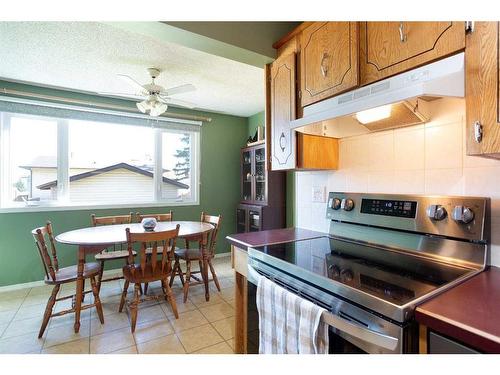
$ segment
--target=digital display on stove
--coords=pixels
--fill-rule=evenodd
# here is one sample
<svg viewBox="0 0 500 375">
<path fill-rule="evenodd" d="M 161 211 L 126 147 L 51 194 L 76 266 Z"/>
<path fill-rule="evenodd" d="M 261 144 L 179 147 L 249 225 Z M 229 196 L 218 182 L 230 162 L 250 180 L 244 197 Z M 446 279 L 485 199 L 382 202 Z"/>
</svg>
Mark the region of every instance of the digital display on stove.
<svg viewBox="0 0 500 375">
<path fill-rule="evenodd" d="M 384 200 L 380 199 L 362 199 L 361 209 L 361 213 L 371 214 L 378 215 L 399 217 L 408 218 L 415 218 L 416 214 L 417 201 Z"/>
</svg>

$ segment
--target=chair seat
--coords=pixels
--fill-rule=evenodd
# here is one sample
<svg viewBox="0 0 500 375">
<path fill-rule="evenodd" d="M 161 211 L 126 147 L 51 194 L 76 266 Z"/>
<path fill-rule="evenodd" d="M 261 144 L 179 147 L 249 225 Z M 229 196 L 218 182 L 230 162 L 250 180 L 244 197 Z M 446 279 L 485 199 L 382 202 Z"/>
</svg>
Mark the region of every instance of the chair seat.
<svg viewBox="0 0 500 375">
<path fill-rule="evenodd" d="M 101 253 L 95 255 L 95 259 L 100 261 L 105 260 L 123 259 L 128 257 L 129 255 L 128 250 L 119 250 L 117 251 L 105 251 Z M 136 256 L 137 254 L 134 250 L 132 255 Z"/>
<path fill-rule="evenodd" d="M 151 263 L 146 264 L 143 275 L 140 264 L 125 265 L 122 269 L 124 278 L 131 283 L 147 283 L 158 280 L 164 279 L 170 275 L 171 270 L 167 268 L 166 264 L 164 270 L 161 269 L 161 262 L 162 261 L 158 260 L 154 271 Z"/>
<path fill-rule="evenodd" d="M 181 259 L 186 260 L 198 260 L 202 259 L 201 252 L 198 248 L 190 249 L 181 248 L 179 249 L 175 249 L 174 254 L 175 252 L 175 256 Z"/>
<path fill-rule="evenodd" d="M 54 281 L 49 277 L 45 277 L 45 283 L 52 285 L 66 283 L 76 281 L 77 277 L 77 265 L 73 265 L 75 266 L 71 266 L 59 269 L 56 273 L 56 281 Z M 93 276 L 97 276 L 99 273 L 101 268 L 99 263 L 91 262 L 93 263 L 85 263 L 84 266 L 83 278 L 88 278 Z"/>
</svg>

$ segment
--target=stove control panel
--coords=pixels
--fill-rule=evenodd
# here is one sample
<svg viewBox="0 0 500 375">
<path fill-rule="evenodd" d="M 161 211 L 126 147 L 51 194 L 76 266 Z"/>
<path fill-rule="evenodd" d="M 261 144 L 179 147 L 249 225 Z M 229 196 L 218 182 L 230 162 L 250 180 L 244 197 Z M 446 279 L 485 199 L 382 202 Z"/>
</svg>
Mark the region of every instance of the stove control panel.
<svg viewBox="0 0 500 375">
<path fill-rule="evenodd" d="M 437 196 L 409 195 L 336 192 L 330 192 L 326 214 L 327 219 L 338 222 L 348 222 L 352 223 L 433 235 L 437 235 L 462 239 L 487 242 L 489 236 L 487 215 L 489 211 L 489 199 L 481 197 Z"/>
</svg>

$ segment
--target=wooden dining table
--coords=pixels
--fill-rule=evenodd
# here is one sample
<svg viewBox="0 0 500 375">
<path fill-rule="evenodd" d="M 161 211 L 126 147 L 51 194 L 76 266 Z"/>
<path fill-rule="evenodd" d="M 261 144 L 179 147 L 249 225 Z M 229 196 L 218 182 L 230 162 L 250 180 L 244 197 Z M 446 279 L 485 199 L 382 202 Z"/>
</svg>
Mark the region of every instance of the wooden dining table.
<svg viewBox="0 0 500 375">
<path fill-rule="evenodd" d="M 130 231 L 134 233 L 142 233 L 146 232 L 140 223 L 130 223 L 132 224 L 109 225 L 83 228 L 62 233 L 56 236 L 55 240 L 60 243 L 64 244 L 77 246 L 77 279 L 75 303 L 75 318 L 74 329 L 75 333 L 79 332 L 81 308 L 83 299 L 84 287 L 84 280 L 83 275 L 85 260 L 87 255 L 100 253 L 107 248 L 116 244 L 122 244 L 127 242 L 125 229 L 130 227 Z M 202 268 L 201 272 L 205 289 L 205 295 L 206 301 L 209 301 L 208 271 L 208 256 L 207 245 L 209 233 L 215 228 L 210 224 L 202 222 L 192 221 L 172 221 L 170 222 L 158 222 L 154 230 L 155 232 L 164 231 L 175 229 L 176 225 L 180 225 L 178 237 L 183 239 L 196 240 L 200 242 L 202 257 Z"/>
</svg>

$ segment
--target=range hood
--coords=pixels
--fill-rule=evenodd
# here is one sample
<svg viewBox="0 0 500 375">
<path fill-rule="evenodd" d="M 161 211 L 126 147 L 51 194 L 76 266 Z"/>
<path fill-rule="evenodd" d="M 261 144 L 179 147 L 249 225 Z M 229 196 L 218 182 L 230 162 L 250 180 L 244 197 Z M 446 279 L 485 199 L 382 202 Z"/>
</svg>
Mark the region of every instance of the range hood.
<svg viewBox="0 0 500 375">
<path fill-rule="evenodd" d="M 444 97 L 464 97 L 465 90 L 464 53 L 458 54 L 395 76 L 308 106 L 304 107 L 302 118 L 290 122 L 291 128 L 300 131 L 308 132 L 307 129 L 321 125 L 324 129 L 328 128 L 328 135 L 339 138 L 368 132 L 418 124 L 430 120 L 430 114 L 426 112 L 427 102 Z"/>
</svg>

